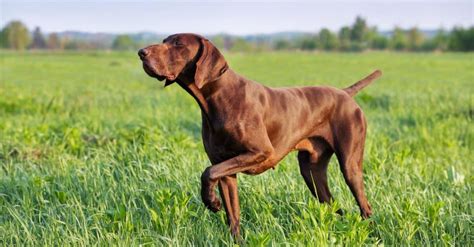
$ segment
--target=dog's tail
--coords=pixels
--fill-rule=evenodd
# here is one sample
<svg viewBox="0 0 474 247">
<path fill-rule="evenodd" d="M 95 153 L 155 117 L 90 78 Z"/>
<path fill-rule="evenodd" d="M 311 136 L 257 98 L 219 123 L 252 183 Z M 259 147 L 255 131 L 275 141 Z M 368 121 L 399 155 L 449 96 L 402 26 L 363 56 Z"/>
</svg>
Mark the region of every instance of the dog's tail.
<svg viewBox="0 0 474 247">
<path fill-rule="evenodd" d="M 378 78 L 382 75 L 382 72 L 379 70 L 377 70 L 375 71 L 363 79 L 348 87 L 343 89 L 345 92 L 351 96 L 353 96 L 362 89 L 368 85 L 373 81 Z"/>
</svg>

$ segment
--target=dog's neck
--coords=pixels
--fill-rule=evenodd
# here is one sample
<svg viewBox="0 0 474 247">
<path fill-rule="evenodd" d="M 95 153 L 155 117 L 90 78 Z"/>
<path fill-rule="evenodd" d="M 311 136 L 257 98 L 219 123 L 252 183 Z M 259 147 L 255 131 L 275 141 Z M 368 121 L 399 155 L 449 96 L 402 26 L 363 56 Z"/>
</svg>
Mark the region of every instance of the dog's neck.
<svg viewBox="0 0 474 247">
<path fill-rule="evenodd" d="M 202 113 L 208 122 L 209 123 L 210 123 L 209 112 L 209 108 L 208 104 L 200 90 L 193 81 L 189 83 L 181 80 L 177 80 L 178 84 L 196 100 L 202 112 Z"/>
<path fill-rule="evenodd" d="M 198 88 L 194 82 L 194 78 L 185 76 L 181 77 L 177 80 L 177 83 L 196 100 L 202 112 L 203 116 L 207 121 L 209 125 L 212 129 L 212 124 L 210 120 L 210 116 L 211 114 L 209 104 L 212 97 L 211 96 L 218 92 L 222 87 L 224 87 L 230 82 L 237 80 L 237 74 L 229 68 L 216 80 L 211 82 L 207 82 L 202 88 Z"/>
<path fill-rule="evenodd" d="M 234 74 L 234 73 L 231 69 L 227 69 L 217 80 L 210 82 L 206 82 L 206 83 L 200 90 L 202 94 L 206 100 L 210 98 L 213 94 L 217 92 L 223 87 L 222 83 L 228 81 L 233 81 L 228 78 Z"/>
</svg>

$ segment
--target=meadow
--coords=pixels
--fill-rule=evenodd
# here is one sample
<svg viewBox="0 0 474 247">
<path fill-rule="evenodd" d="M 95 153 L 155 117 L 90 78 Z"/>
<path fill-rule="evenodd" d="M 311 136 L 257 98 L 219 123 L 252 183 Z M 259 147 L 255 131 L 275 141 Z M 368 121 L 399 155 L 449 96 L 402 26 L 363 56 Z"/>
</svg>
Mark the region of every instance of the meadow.
<svg viewBox="0 0 474 247">
<path fill-rule="evenodd" d="M 154 245 L 177 246 L 225 246 L 234 244 L 227 227 L 224 211 L 215 214 L 205 209 L 200 198 L 200 174 L 209 164 L 200 139 L 200 111 L 194 100 L 176 85 L 164 88 L 162 83 L 145 75 L 135 52 L 113 52 L 59 53 L 51 52 L 21 53 L 0 51 L 0 244 L 6 246 L 116 245 L 121 246 Z M 392 53 L 388 52 L 332 53 L 277 52 L 248 54 L 240 53 L 225 54 L 231 68 L 247 77 L 270 86 L 327 85 L 346 87 L 378 68 L 384 76 L 355 97 L 369 120 L 364 163 L 364 175 L 366 191 L 374 213 L 370 220 L 361 220 L 358 208 L 344 180 L 334 156 L 329 167 L 329 185 L 336 201 L 333 205 L 321 205 L 310 193 L 300 175 L 295 153 L 289 155 L 275 169 L 258 176 L 238 175 L 241 206 L 241 228 L 245 245 L 251 246 L 286 245 L 293 246 L 356 245 L 473 246 L 474 203 L 473 183 L 474 139 L 474 62 L 472 53 Z M 339 206 L 347 213 L 343 217 L 335 213 Z"/>
</svg>

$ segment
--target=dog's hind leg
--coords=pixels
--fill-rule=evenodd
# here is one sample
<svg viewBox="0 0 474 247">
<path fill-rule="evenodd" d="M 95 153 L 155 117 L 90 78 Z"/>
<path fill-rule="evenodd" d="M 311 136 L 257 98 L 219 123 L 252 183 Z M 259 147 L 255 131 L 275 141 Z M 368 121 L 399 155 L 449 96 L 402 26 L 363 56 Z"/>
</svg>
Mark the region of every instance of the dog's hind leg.
<svg viewBox="0 0 474 247">
<path fill-rule="evenodd" d="M 364 191 L 363 174 L 362 166 L 366 131 L 366 123 L 361 111 L 359 109 L 355 111 L 355 117 L 348 121 L 340 121 L 338 133 L 336 136 L 335 152 L 339 162 L 341 170 L 344 176 L 344 178 L 359 206 L 362 218 L 368 218 L 372 213 L 371 207 L 367 199 Z"/>
<path fill-rule="evenodd" d="M 305 149 L 298 152 L 298 158 L 300 169 L 301 174 L 306 184 L 315 198 L 316 196 L 321 203 L 330 203 L 333 199 L 328 186 L 327 177 L 327 169 L 329 161 L 331 157 L 334 152 L 330 146 L 322 140 L 316 139 L 310 141 L 311 146 Z M 339 210 L 338 213 L 342 214 L 342 210 Z"/>
</svg>

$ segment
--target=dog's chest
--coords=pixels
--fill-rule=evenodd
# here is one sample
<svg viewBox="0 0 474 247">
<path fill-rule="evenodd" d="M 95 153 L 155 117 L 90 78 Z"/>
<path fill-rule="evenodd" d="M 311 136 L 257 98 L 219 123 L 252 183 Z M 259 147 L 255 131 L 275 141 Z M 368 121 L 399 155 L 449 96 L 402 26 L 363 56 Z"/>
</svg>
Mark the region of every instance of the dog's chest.
<svg viewBox="0 0 474 247">
<path fill-rule="evenodd" d="M 244 129 L 241 123 L 235 122 L 217 122 L 213 123 L 212 127 L 205 121 L 203 121 L 203 129 L 202 133 L 203 141 L 206 151 L 211 159 L 212 160 L 216 160 L 219 162 L 236 156 L 240 154 L 245 151 L 245 149 L 242 143 L 242 137 Z"/>
</svg>

